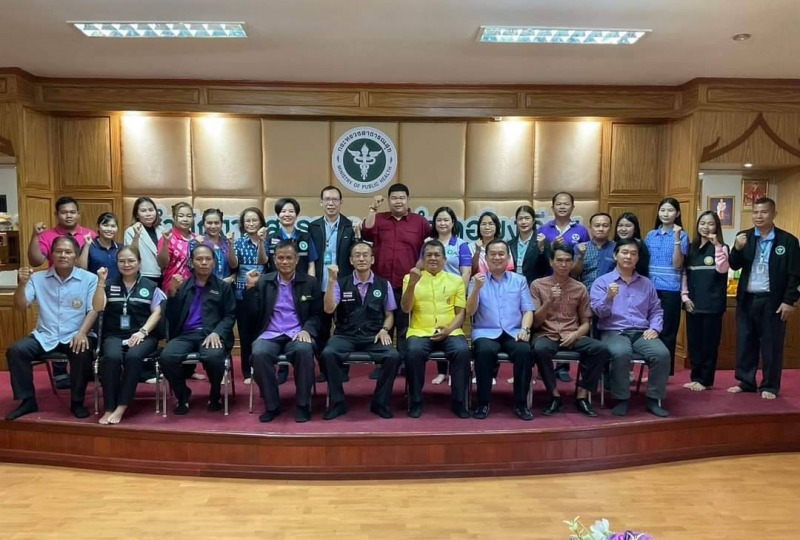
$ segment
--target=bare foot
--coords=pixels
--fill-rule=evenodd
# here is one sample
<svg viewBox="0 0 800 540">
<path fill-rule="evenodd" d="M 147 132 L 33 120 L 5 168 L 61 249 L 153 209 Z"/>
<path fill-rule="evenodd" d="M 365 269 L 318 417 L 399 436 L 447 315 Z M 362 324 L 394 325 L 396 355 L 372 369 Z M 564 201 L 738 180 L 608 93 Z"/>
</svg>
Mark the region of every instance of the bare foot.
<svg viewBox="0 0 800 540">
<path fill-rule="evenodd" d="M 192 373 L 191 378 L 195 380 L 199 380 L 201 381 L 206 379 L 206 376 L 200 373 L 194 372 L 196 373 Z"/>
<path fill-rule="evenodd" d="M 109 417 L 111 416 L 112 412 L 106 411 L 97 422 L 100 424 L 106 425 L 109 424 Z"/>
<path fill-rule="evenodd" d="M 685 383 L 684 387 L 697 392 L 706 390 L 705 386 L 698 382 L 691 382 L 686 384 Z"/>
<path fill-rule="evenodd" d="M 115 425 L 120 423 L 125 412 L 128 406 L 118 406 L 111 414 L 108 419 L 109 424 Z"/>
<path fill-rule="evenodd" d="M 734 394 L 745 392 L 744 391 L 741 387 L 737 385 L 738 386 L 734 386 L 727 389 L 727 392 Z"/>
<path fill-rule="evenodd" d="M 777 395 L 771 392 L 767 391 L 762 391 L 760 396 L 764 399 L 769 400 L 773 400 L 777 398 Z"/>
</svg>

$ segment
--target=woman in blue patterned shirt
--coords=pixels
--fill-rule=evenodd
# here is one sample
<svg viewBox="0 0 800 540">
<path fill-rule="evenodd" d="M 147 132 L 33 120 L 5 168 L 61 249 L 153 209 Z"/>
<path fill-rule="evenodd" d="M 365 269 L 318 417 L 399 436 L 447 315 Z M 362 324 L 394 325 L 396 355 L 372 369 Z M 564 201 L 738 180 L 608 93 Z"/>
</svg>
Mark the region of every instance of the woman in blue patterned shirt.
<svg viewBox="0 0 800 540">
<path fill-rule="evenodd" d="M 239 216 L 239 228 L 241 236 L 234 243 L 234 248 L 228 252 L 228 262 L 232 270 L 237 268 L 236 287 L 235 291 L 237 302 L 237 324 L 239 333 L 241 357 L 241 368 L 246 385 L 251 383 L 251 371 L 250 358 L 253 339 L 252 332 L 246 320 L 243 305 L 243 293 L 246 287 L 246 274 L 253 269 L 263 274 L 267 258 L 264 241 L 267 232 L 265 219 L 261 210 L 255 207 L 248 207 Z"/>
<path fill-rule="evenodd" d="M 680 204 L 676 199 L 668 197 L 659 202 L 658 215 L 653 230 L 649 232 L 645 240 L 650 254 L 649 276 L 655 286 L 664 314 L 663 329 L 659 336 L 669 351 L 672 364 L 670 374 L 674 373 L 674 360 L 676 341 L 681 313 L 681 281 L 684 259 L 689 249 L 689 237 L 682 227 Z"/>
</svg>

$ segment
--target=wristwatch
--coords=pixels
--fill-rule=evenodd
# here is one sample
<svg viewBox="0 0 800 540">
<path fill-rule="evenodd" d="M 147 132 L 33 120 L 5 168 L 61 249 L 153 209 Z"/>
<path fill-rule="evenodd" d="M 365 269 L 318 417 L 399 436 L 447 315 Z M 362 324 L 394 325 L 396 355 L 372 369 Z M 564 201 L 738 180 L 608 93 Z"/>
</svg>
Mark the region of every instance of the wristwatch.
<svg viewBox="0 0 800 540">
<path fill-rule="evenodd" d="M 139 329 L 139 332 L 143 334 L 146 338 L 147 337 L 149 333 L 147 329 L 144 327 L 143 327 Z"/>
<path fill-rule="evenodd" d="M 383 328 L 382 326 L 382 330 L 386 331 L 388 334 L 390 331 L 390 329 L 384 326 Z"/>
</svg>

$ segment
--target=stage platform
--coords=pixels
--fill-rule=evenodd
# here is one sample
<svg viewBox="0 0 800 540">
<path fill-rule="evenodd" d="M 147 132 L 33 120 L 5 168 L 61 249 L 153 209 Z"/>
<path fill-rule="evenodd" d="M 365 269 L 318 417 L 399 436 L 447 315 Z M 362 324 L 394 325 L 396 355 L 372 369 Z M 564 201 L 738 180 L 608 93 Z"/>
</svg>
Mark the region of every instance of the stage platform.
<svg viewBox="0 0 800 540">
<path fill-rule="evenodd" d="M 190 415 L 174 417 L 170 400 L 168 418 L 154 414 L 154 387 L 140 384 L 136 400 L 119 426 L 101 426 L 95 416 L 80 421 L 69 414 L 69 391 L 52 394 L 43 365 L 38 367 L 35 374 L 40 412 L 12 422 L 0 420 L 0 461 L 143 473 L 251 478 L 336 479 L 418 478 L 517 475 L 598 470 L 707 457 L 772 452 L 800 451 L 800 370 L 784 371 L 782 396 L 770 402 L 755 394 L 730 395 L 724 390 L 735 383 L 732 371 L 719 371 L 715 388 L 697 394 L 681 387 L 688 379 L 688 371 L 679 370 L 670 381 L 665 405 L 673 416 L 661 420 L 644 411 L 644 395 L 633 396 L 628 417 L 618 419 L 594 400 L 600 416 L 588 419 L 574 410 L 572 384 L 558 383 L 566 404 L 564 412 L 549 418 L 539 414 L 548 401 L 539 380 L 534 396 L 534 422 L 523 422 L 511 414 L 512 390 L 506 380 L 511 368 L 504 365 L 494 393 L 488 420 L 458 419 L 449 411 L 449 388 L 426 383 L 424 416 L 417 420 L 406 417 L 402 378 L 397 379 L 393 404 L 395 419 L 383 420 L 367 411 L 374 382 L 367 379 L 369 366 L 353 366 L 352 379 L 347 385 L 349 414 L 332 421 L 323 421 L 326 385 L 318 383 L 311 423 L 294 423 L 293 379 L 281 387 L 283 414 L 267 425 L 257 421 L 264 404 L 257 398 L 254 414 L 248 414 L 247 387 L 237 375 L 237 397 L 231 401 L 230 416 L 205 411 L 208 383 L 194 380 Z M 0 372 L 0 415 L 14 408 L 7 372 Z M 429 363 L 428 382 L 435 374 L 434 363 Z M 91 408 L 92 384 L 85 404 Z"/>
</svg>

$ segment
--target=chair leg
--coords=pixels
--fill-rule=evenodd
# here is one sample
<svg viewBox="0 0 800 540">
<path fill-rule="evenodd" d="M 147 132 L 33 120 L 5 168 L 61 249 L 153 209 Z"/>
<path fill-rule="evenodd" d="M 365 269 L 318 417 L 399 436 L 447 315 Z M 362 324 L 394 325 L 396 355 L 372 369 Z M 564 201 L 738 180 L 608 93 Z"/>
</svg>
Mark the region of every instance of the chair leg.
<svg viewBox="0 0 800 540">
<path fill-rule="evenodd" d="M 254 392 L 255 380 L 253 376 L 253 374 L 251 374 L 251 383 L 249 386 L 249 413 L 252 414 L 254 409 Z"/>
<path fill-rule="evenodd" d="M 155 409 L 155 413 L 156 415 L 160 414 L 161 410 L 161 382 L 160 378 L 159 367 L 157 363 L 155 365 L 155 376 L 156 380 L 155 385 L 155 402 L 156 400 Z"/>
<path fill-rule="evenodd" d="M 605 380 L 604 382 L 605 376 L 604 374 L 601 370 L 600 379 L 600 407 L 604 409 L 604 404 L 605 384 Z"/>
<path fill-rule="evenodd" d="M 226 357 L 224 361 L 224 371 L 222 384 L 223 390 L 223 396 L 224 416 L 229 415 L 229 385 L 231 382 L 231 364 L 230 357 Z"/>
<path fill-rule="evenodd" d="M 636 391 L 637 395 L 640 391 L 641 386 L 644 372 L 645 364 L 640 364 L 639 374 L 637 380 Z"/>
<path fill-rule="evenodd" d="M 54 395 L 58 395 L 58 393 L 53 374 L 52 368 L 50 362 L 45 360 L 45 364 L 49 379 L 50 383 L 51 389 Z"/>
<path fill-rule="evenodd" d="M 95 415 L 99 415 L 99 359 L 96 359 L 93 364 L 94 378 L 94 411 Z"/>
</svg>

